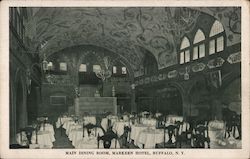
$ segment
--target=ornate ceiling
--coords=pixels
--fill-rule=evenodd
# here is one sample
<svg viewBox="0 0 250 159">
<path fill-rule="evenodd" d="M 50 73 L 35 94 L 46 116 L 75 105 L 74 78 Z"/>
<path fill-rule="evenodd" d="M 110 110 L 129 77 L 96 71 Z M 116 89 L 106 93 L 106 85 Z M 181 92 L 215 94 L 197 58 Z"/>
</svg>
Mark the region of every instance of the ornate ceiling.
<svg viewBox="0 0 250 159">
<path fill-rule="evenodd" d="M 136 71 L 139 70 L 144 56 L 143 51 L 145 49 L 151 52 L 155 57 L 158 62 L 158 67 L 163 68 L 177 63 L 176 50 L 177 46 L 180 42 L 180 38 L 187 32 L 191 31 L 195 25 L 197 17 L 204 12 L 216 17 L 218 17 L 218 12 L 225 12 L 222 10 L 200 9 L 159 7 L 149 8 L 83 8 L 78 8 L 33 8 L 34 13 L 29 19 L 29 21 L 25 24 L 28 29 L 27 34 L 33 44 L 33 46 L 41 55 L 45 54 L 49 55 L 68 47 L 79 45 L 93 45 L 105 48 L 127 59 L 131 63 L 131 67 Z M 232 10 L 227 8 L 228 12 Z"/>
</svg>

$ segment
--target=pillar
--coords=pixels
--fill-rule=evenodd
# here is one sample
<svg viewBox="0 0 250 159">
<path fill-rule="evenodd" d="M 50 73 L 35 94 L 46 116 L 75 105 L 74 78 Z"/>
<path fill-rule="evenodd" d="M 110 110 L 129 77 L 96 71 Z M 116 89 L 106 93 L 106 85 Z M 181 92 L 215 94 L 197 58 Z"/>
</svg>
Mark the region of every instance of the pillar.
<svg viewBox="0 0 250 159">
<path fill-rule="evenodd" d="M 79 113 L 79 97 L 76 97 L 74 100 L 74 105 L 75 115 L 77 116 L 81 115 Z"/>
</svg>

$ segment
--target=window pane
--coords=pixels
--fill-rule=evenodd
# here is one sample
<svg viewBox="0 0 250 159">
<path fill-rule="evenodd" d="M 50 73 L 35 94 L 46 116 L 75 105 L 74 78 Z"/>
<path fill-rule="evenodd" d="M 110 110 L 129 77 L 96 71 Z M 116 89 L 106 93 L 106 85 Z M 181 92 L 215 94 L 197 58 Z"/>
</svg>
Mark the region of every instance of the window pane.
<svg viewBox="0 0 250 159">
<path fill-rule="evenodd" d="M 190 60 L 190 52 L 191 51 L 187 50 L 185 52 L 185 62 L 189 62 Z"/>
<path fill-rule="evenodd" d="M 198 58 L 198 47 L 196 47 L 198 46 L 194 47 L 193 52 L 193 60 L 199 59 Z"/>
<path fill-rule="evenodd" d="M 113 66 L 113 74 L 116 74 L 117 72 L 117 67 L 115 66 Z"/>
<path fill-rule="evenodd" d="M 199 29 L 196 33 L 194 38 L 194 42 L 193 43 L 195 44 L 201 41 L 205 40 L 205 36 L 203 32 Z"/>
<path fill-rule="evenodd" d="M 48 68 L 49 70 L 53 70 L 54 68 L 53 63 L 51 62 L 48 63 Z"/>
<path fill-rule="evenodd" d="M 122 67 L 122 74 L 127 74 L 127 72 L 126 67 Z"/>
<path fill-rule="evenodd" d="M 200 46 L 199 44 L 199 58 L 205 57 L 205 44 L 201 44 Z"/>
<path fill-rule="evenodd" d="M 187 37 L 184 37 L 181 43 L 181 45 L 180 50 L 181 50 L 190 46 L 190 43 Z"/>
<path fill-rule="evenodd" d="M 181 52 L 180 55 L 180 64 L 183 64 L 184 62 L 184 52 Z"/>
<path fill-rule="evenodd" d="M 209 43 L 209 53 L 210 55 L 215 53 L 215 40 L 211 40 Z"/>
<path fill-rule="evenodd" d="M 58 65 L 60 65 L 60 70 L 63 71 L 67 71 L 67 64 L 64 62 L 62 62 Z"/>
<path fill-rule="evenodd" d="M 87 69 L 86 64 L 81 64 L 79 68 L 79 72 L 87 72 Z"/>
<path fill-rule="evenodd" d="M 217 52 L 223 51 L 224 49 L 224 39 L 222 35 L 221 37 L 217 38 Z"/>
<path fill-rule="evenodd" d="M 99 72 L 101 69 L 100 65 L 93 65 L 93 72 Z"/>
<path fill-rule="evenodd" d="M 209 37 L 210 36 L 211 37 L 220 33 L 224 31 L 223 25 L 217 20 L 216 20 L 213 25 L 211 29 Z"/>
</svg>

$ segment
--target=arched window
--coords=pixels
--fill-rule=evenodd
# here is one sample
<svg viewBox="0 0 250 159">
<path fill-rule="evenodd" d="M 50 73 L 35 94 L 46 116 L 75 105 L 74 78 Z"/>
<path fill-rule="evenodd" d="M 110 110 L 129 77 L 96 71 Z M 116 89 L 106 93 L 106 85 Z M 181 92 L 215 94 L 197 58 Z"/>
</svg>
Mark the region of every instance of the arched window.
<svg viewBox="0 0 250 159">
<path fill-rule="evenodd" d="M 199 58 L 205 57 L 205 36 L 203 32 L 199 29 L 198 29 L 195 35 L 193 45 L 193 60 L 195 60 Z"/>
<path fill-rule="evenodd" d="M 116 74 L 117 72 L 117 67 L 115 66 L 114 65 L 112 70 L 113 74 Z"/>
<path fill-rule="evenodd" d="M 212 26 L 210 31 L 209 38 L 210 36 L 209 47 L 209 55 L 219 52 L 223 51 L 224 49 L 224 35 L 223 37 L 224 30 L 223 25 L 217 20 L 216 19 Z"/>
<path fill-rule="evenodd" d="M 126 67 L 122 67 L 122 74 L 127 74 L 127 70 Z"/>
<path fill-rule="evenodd" d="M 100 65 L 93 65 L 93 72 L 96 72 L 94 73 L 101 71 L 101 69 Z"/>
<path fill-rule="evenodd" d="M 85 64 L 81 64 L 79 67 L 79 72 L 87 72 L 87 65 Z"/>
<path fill-rule="evenodd" d="M 182 40 L 180 48 L 180 64 L 186 63 L 190 61 L 190 50 L 189 46 L 190 48 L 190 43 L 188 38 L 186 37 L 185 36 Z"/>
<path fill-rule="evenodd" d="M 60 71 L 67 71 L 67 64 L 68 63 L 62 62 L 59 63 Z"/>
</svg>

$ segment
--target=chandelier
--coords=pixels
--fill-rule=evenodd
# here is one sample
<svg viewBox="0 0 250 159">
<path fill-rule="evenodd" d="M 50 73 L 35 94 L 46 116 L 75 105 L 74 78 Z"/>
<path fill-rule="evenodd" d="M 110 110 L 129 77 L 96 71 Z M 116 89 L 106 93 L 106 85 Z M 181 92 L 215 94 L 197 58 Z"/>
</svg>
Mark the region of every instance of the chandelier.
<svg viewBox="0 0 250 159">
<path fill-rule="evenodd" d="M 107 56 L 103 57 L 101 60 L 99 56 L 99 58 L 101 66 L 98 70 L 95 71 L 96 76 L 104 81 L 109 78 L 110 78 L 112 74 L 111 67 L 112 69 L 112 64 L 111 59 Z"/>
<path fill-rule="evenodd" d="M 44 53 L 44 57 L 41 66 L 42 64 L 42 71 L 44 74 L 44 76 L 46 80 L 49 84 L 53 84 L 54 82 L 53 83 L 54 79 L 54 76 L 50 74 L 50 72 L 53 68 L 53 64 L 52 62 L 48 62 L 46 59 L 46 55 Z"/>
</svg>

